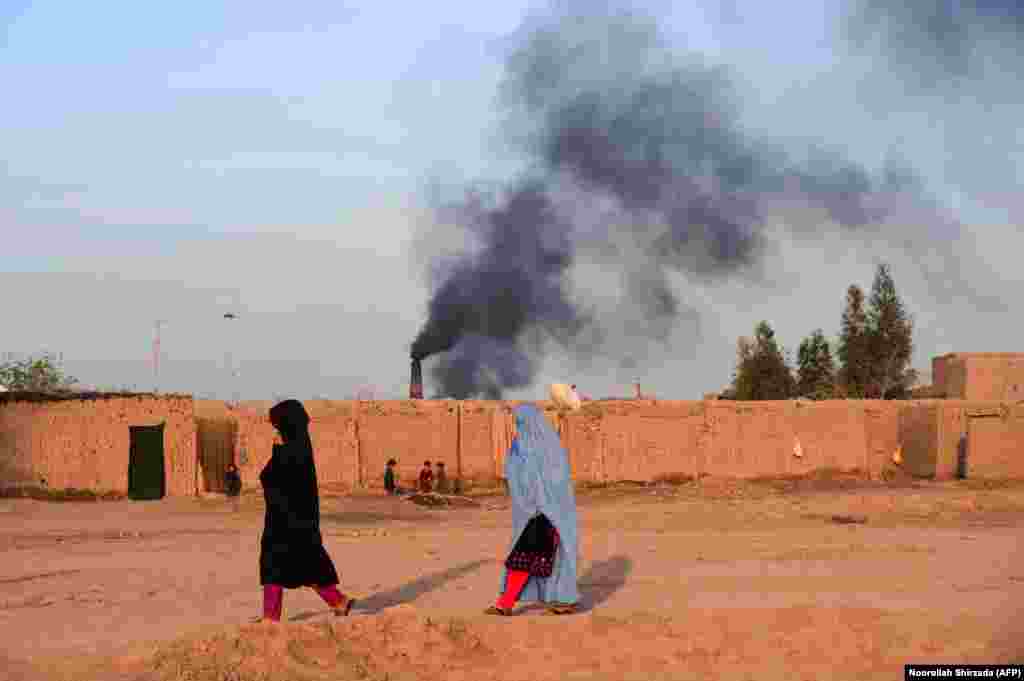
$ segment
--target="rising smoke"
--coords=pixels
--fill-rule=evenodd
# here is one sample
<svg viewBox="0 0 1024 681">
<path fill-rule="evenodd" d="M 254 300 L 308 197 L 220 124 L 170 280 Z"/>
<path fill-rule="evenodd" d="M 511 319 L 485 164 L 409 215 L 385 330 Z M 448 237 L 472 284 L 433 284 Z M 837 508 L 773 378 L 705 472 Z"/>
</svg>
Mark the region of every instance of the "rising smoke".
<svg viewBox="0 0 1024 681">
<path fill-rule="evenodd" d="M 860 50 L 881 50 L 888 58 L 888 63 L 919 86 L 933 87 L 948 84 L 951 80 L 980 75 L 986 67 L 986 52 L 996 42 L 1001 42 L 1016 55 L 1018 66 L 1024 44 L 1024 4 L 1017 0 L 848 0 L 845 6 L 845 36 Z"/>
<path fill-rule="evenodd" d="M 677 317 L 687 309 L 670 284 L 672 272 L 707 278 L 749 276 L 766 247 L 765 200 L 781 196 L 821 210 L 828 221 L 849 229 L 860 229 L 883 219 L 891 197 L 915 185 L 914 178 L 887 168 L 874 173 L 824 149 L 798 161 L 768 141 L 754 138 L 741 127 L 734 83 L 729 70 L 674 55 L 652 19 L 626 11 L 567 10 L 532 18 L 524 26 L 509 60 L 501 98 L 509 113 L 510 135 L 535 162 L 527 174 L 486 204 L 470 200 L 455 210 L 469 240 L 478 245 L 447 265 L 429 303 L 429 318 L 411 348 L 417 358 L 443 353 L 431 371 L 439 395 L 460 398 L 473 396 L 500 397 L 503 391 L 532 384 L 548 343 L 556 341 L 577 355 L 601 351 L 602 324 L 571 292 L 570 270 L 585 259 L 622 270 L 627 305 L 643 312 L 633 344 L 663 342 Z M 629 366 L 645 353 L 636 347 L 618 354 L 620 365 Z"/>
</svg>

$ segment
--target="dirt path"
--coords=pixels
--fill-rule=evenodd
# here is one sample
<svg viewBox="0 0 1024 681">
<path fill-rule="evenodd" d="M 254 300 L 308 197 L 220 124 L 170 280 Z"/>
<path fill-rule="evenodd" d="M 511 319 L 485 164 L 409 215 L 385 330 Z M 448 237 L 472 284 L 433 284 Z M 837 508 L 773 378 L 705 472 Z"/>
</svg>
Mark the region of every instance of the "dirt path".
<svg viewBox="0 0 1024 681">
<path fill-rule="evenodd" d="M 346 589 L 361 600 L 355 617 L 341 624 L 355 642 L 364 623 L 413 617 L 404 625 L 425 635 L 425 618 L 465 621 L 489 656 L 484 668 L 508 669 L 509 661 L 498 663 L 504 649 L 545 650 L 532 674 L 588 668 L 573 651 L 533 640 L 551 626 L 603 651 L 591 672 L 614 674 L 642 663 L 653 669 L 675 655 L 693 669 L 727 658 L 738 663 L 827 668 L 844 655 L 889 671 L 898 654 L 1003 656 L 1024 654 L 1021 617 L 1024 592 L 1024 487 L 977 491 L 954 485 L 930 485 L 915 489 L 861 489 L 780 493 L 749 485 L 596 492 L 580 497 L 583 615 L 556 621 L 532 615 L 496 622 L 479 614 L 495 597 L 500 557 L 507 547 L 511 522 L 500 498 L 487 502 L 497 508 L 429 510 L 392 498 L 335 498 L 323 500 L 323 532 Z M 205 631 L 242 626 L 261 609 L 256 558 L 263 511 L 257 499 L 249 497 L 236 515 L 223 502 L 188 499 L 157 502 L 46 503 L 26 500 L 0 500 L 0 664 L 11 678 L 39 679 L 32 668 L 115 656 L 138 663 L 121 678 L 142 678 L 142 658 L 126 657 L 128 647 L 161 643 Z M 297 623 L 326 623 L 325 608 L 313 592 L 289 591 L 285 599 L 285 619 Z M 865 517 L 866 523 L 837 524 L 830 519 L 836 514 Z M 616 662 L 607 647 L 628 649 L 633 657 Z"/>
</svg>

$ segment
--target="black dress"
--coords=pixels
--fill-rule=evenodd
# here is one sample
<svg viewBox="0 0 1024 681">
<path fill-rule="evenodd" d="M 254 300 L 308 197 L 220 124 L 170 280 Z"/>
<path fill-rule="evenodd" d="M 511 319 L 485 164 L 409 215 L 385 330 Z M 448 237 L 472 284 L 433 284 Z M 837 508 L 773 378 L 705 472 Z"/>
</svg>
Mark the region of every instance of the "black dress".
<svg viewBox="0 0 1024 681">
<path fill-rule="evenodd" d="M 508 570 L 528 572 L 531 576 L 540 577 L 550 577 L 559 543 L 559 537 L 555 527 L 544 514 L 540 514 L 530 519 L 505 562 L 505 566 Z"/>
<path fill-rule="evenodd" d="M 319 504 L 317 479 L 312 453 L 312 445 L 307 436 L 283 445 L 275 445 L 271 459 L 260 475 L 266 504 L 265 525 L 261 540 L 260 563 L 260 580 L 263 585 L 272 584 L 290 588 L 337 585 L 339 581 L 336 570 L 323 545 L 319 524 Z"/>
</svg>

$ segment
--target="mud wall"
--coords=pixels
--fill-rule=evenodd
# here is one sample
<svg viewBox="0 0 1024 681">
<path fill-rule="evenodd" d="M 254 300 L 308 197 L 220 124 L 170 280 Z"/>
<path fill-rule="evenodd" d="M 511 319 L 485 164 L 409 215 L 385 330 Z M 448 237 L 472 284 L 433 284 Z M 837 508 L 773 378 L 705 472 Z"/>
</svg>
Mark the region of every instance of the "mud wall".
<svg viewBox="0 0 1024 681">
<path fill-rule="evenodd" d="M 898 440 L 903 460 L 902 468 L 913 475 L 927 477 L 935 475 L 939 442 L 939 427 L 940 405 L 933 400 L 904 404 L 900 408 L 897 428 L 899 433 Z"/>
<path fill-rule="evenodd" d="M 191 397 L 140 396 L 81 399 L 37 400 L 19 400 L 13 395 L 0 402 L 0 487 L 43 485 L 52 489 L 74 488 L 127 493 L 128 485 L 130 427 L 164 424 L 164 448 L 167 496 L 194 495 L 196 483 L 196 428 Z"/>
<path fill-rule="evenodd" d="M 1001 401 L 1014 402 L 1024 399 L 1024 353 L 952 353 L 933 359 L 933 384 L 940 389 L 944 397 L 951 399 L 978 401 Z"/>
<path fill-rule="evenodd" d="M 968 478 L 1010 479 L 1024 479 L 1024 406 L 1020 405 L 1013 409 L 1006 409 L 1002 413 L 976 414 L 968 418 L 966 474 Z"/>
<path fill-rule="evenodd" d="M 1005 415 L 1013 407 L 1005 402 L 936 399 L 897 403 L 899 412 L 898 424 L 899 434 L 899 444 L 903 457 L 903 469 L 917 476 L 949 480 L 959 476 L 965 457 L 978 455 L 978 449 L 970 440 L 970 426 L 974 419 Z"/>
<path fill-rule="evenodd" d="M 367 414 L 368 422 L 361 424 L 356 417 L 357 403 L 350 402 L 311 401 L 304 403 L 311 419 L 310 430 L 319 482 L 323 486 L 353 489 L 363 483 L 360 455 L 371 447 L 361 449 L 358 443 L 362 425 L 364 432 L 369 422 L 383 433 L 389 429 L 382 429 L 379 422 L 373 422 L 373 414 Z M 237 423 L 235 430 L 237 462 L 244 487 L 259 487 L 258 474 L 270 459 L 273 444 L 279 441 L 267 414 L 270 404 L 243 403 L 236 408 L 230 408 L 227 415 Z M 396 413 L 394 425 L 405 428 L 405 414 Z"/>
<path fill-rule="evenodd" d="M 579 412 L 561 413 L 545 402 L 540 405 L 566 445 L 575 479 L 589 482 L 674 480 L 704 476 L 749 478 L 806 474 L 821 469 L 858 470 L 877 478 L 893 465 L 894 452 L 901 451 L 904 469 L 918 476 L 954 478 L 969 452 L 968 471 L 983 471 L 986 476 L 1016 475 L 1020 465 L 1017 426 L 1005 424 L 1013 405 L 998 402 L 941 400 L 901 401 L 756 402 L 632 400 L 589 402 Z M 268 403 L 244 403 L 236 407 L 192 402 L 191 398 L 138 396 L 102 399 L 23 402 L 0 401 L 0 486 L 36 484 L 45 479 L 48 487 L 127 491 L 129 426 L 164 423 L 168 495 L 222 490 L 222 467 L 230 460 L 238 462 L 245 488 L 259 487 L 258 473 L 269 459 L 276 435 L 267 418 Z M 382 488 L 385 461 L 397 458 L 399 484 L 412 487 L 423 461 L 444 461 L 450 477 L 470 481 L 492 481 L 502 476 L 505 454 L 512 440 L 514 401 L 307 401 L 321 485 L 342 490 Z M 993 446 L 1004 433 L 1007 442 Z"/>
<path fill-rule="evenodd" d="M 932 373 L 931 382 L 933 387 L 937 393 L 936 397 L 943 398 L 946 396 L 945 392 L 947 384 L 946 365 L 949 356 L 937 356 L 932 358 Z"/>
<path fill-rule="evenodd" d="M 567 447 L 575 479 L 594 482 L 673 480 L 707 475 L 747 478 L 806 474 L 819 469 L 857 470 L 877 477 L 890 465 L 896 448 L 907 442 L 912 456 L 923 462 L 915 469 L 925 475 L 934 465 L 938 423 L 935 406 L 928 404 L 864 401 L 804 402 L 789 401 L 746 403 L 719 401 L 604 401 L 587 403 L 580 412 L 560 413 L 547 403 L 540 404 Z M 444 461 L 450 477 L 473 481 L 500 479 L 512 434 L 514 402 L 424 401 L 327 402 L 307 403 L 321 484 L 350 488 L 381 488 L 386 459 L 397 458 L 399 485 L 413 486 L 423 461 Z M 260 411 L 242 408 L 233 413 L 238 422 L 236 450 L 248 453 L 241 468 L 244 486 L 258 486 L 258 474 L 270 456 L 275 435 L 260 404 Z"/>
</svg>

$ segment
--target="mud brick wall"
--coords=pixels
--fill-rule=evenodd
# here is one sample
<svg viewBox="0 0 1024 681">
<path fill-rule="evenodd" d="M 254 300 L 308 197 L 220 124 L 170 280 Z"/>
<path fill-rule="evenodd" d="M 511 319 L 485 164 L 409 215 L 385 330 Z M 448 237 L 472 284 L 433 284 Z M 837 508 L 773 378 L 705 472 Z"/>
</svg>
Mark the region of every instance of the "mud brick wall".
<svg viewBox="0 0 1024 681">
<path fill-rule="evenodd" d="M 904 470 L 916 476 L 927 477 L 935 476 L 939 443 L 940 404 L 936 401 L 921 401 L 902 404 L 898 412 L 898 424 L 899 442 L 904 462 L 902 466 Z"/>
<path fill-rule="evenodd" d="M 864 416 L 866 457 L 867 461 L 867 471 L 873 479 L 878 479 L 885 471 L 893 466 L 893 455 L 902 444 L 901 423 L 901 403 L 889 401 L 864 401 L 860 403 Z"/>
<path fill-rule="evenodd" d="M 1024 479 L 1024 406 L 1019 405 L 1013 409 L 1008 409 L 1000 415 L 989 414 L 970 417 L 968 421 L 967 476 L 971 478 L 1010 479 Z"/>
<path fill-rule="evenodd" d="M 466 401 L 461 404 L 461 423 L 456 412 L 456 430 L 461 439 L 461 446 L 458 446 L 451 460 L 446 460 L 446 467 L 451 478 L 460 476 L 466 480 L 486 481 L 499 477 L 499 465 L 503 466 L 503 455 L 511 441 L 511 409 L 505 404 L 483 401 Z"/>
<path fill-rule="evenodd" d="M 893 453 L 901 447 L 906 469 L 917 475 L 949 477 L 955 473 L 959 439 L 967 426 L 963 411 L 976 404 L 934 400 L 915 402 L 852 401 L 803 402 L 655 401 L 593 401 L 576 413 L 557 412 L 550 403 L 539 403 L 566 446 L 575 479 L 587 481 L 648 481 L 709 476 L 746 478 L 803 475 L 821 469 L 864 472 L 876 478 L 893 465 Z M 373 489 L 382 487 L 385 460 L 396 457 L 400 485 L 413 486 L 423 461 L 445 461 L 450 477 L 473 481 L 492 480 L 503 476 L 504 459 L 512 438 L 514 401 L 396 401 L 307 403 L 321 483 Z M 264 412 L 239 411 L 238 447 L 249 450 L 249 464 L 241 467 L 245 486 L 258 486 L 258 472 L 269 458 L 274 434 Z"/>
<path fill-rule="evenodd" d="M 939 393 L 938 397 L 946 397 L 947 378 L 946 365 L 949 357 L 946 355 L 933 357 L 932 362 L 932 385 Z"/>
<path fill-rule="evenodd" d="M 944 400 L 936 402 L 936 443 L 933 454 L 934 460 L 934 476 L 939 479 L 951 479 L 957 477 L 959 459 L 965 455 L 968 445 L 967 441 L 969 424 L 974 415 L 984 415 L 1001 414 L 1006 407 L 1001 402 L 968 400 L 959 401 Z"/>
<path fill-rule="evenodd" d="M 941 389 L 945 397 L 950 399 L 980 401 L 1018 401 L 1024 399 L 1024 353 L 952 353 L 933 359 L 933 384 Z"/>
<path fill-rule="evenodd" d="M 566 415 L 563 419 L 562 439 L 568 451 L 571 469 L 576 480 L 596 483 L 606 481 L 605 456 L 605 435 L 602 422 L 603 409 L 593 407 L 589 405 L 580 412 Z"/>
<path fill-rule="evenodd" d="M 984 471 L 985 476 L 1016 475 L 1020 461 L 1009 457 L 1018 443 L 1016 426 L 997 426 L 990 416 L 1005 416 L 1013 406 L 997 402 L 952 400 L 890 401 L 764 402 L 628 400 L 589 402 L 579 412 L 558 412 L 550 403 L 539 403 L 566 445 L 575 479 L 594 482 L 691 478 L 704 475 L 744 478 L 799 475 L 822 469 L 859 470 L 876 477 L 892 466 L 892 453 L 901 448 L 905 470 L 924 477 L 954 478 L 965 451 L 971 452 L 967 471 Z M 99 399 L 40 402 L 0 400 L 0 485 L 37 484 L 45 478 L 49 487 L 126 491 L 130 426 L 165 423 L 169 496 L 219 488 L 201 474 L 204 438 L 232 440 L 223 446 L 217 441 L 218 460 L 230 456 L 238 462 L 245 488 L 259 487 L 258 474 L 269 459 L 276 435 L 267 418 L 270 403 L 244 403 L 235 407 L 175 397 L 135 396 Z M 444 461 L 452 479 L 487 481 L 502 477 L 505 456 L 512 439 L 514 402 L 405 400 L 399 401 L 307 401 L 320 484 L 341 489 L 381 489 L 386 459 L 397 458 L 399 483 L 413 487 L 423 460 Z M 197 424 L 210 431 L 198 438 Z M 1005 433 L 1007 444 L 993 445 Z"/>
<path fill-rule="evenodd" d="M 197 438 L 197 463 L 199 468 L 197 480 L 197 487 L 200 492 L 225 492 L 224 474 L 228 463 L 236 462 L 237 456 L 235 451 L 237 422 L 224 416 L 214 419 L 208 416 L 196 416 Z"/>
<path fill-rule="evenodd" d="M 966 454 L 969 443 L 969 426 L 974 416 L 1000 414 L 1007 408 L 1006 403 L 989 401 L 943 400 L 923 400 L 899 403 L 899 440 L 904 460 L 903 468 L 914 475 L 948 480 L 957 477 L 960 461 Z"/>
<path fill-rule="evenodd" d="M 983 400 L 1016 401 L 1024 399 L 1024 355 L 994 358 L 969 357 L 965 360 L 966 368 L 966 391 L 958 397 L 968 400 Z"/>
<path fill-rule="evenodd" d="M 783 458 L 788 442 L 789 458 L 793 457 L 793 437 L 792 424 L 786 421 L 787 404 L 783 402 L 741 403 L 709 402 L 705 435 L 700 454 L 699 473 L 707 476 L 746 478 L 764 476 L 768 470 L 776 469 L 783 475 L 789 462 Z"/>
<path fill-rule="evenodd" d="M 962 400 L 966 397 L 967 389 L 967 373 L 966 360 L 954 356 L 952 357 L 947 357 L 944 362 L 944 374 L 943 394 L 945 398 Z"/>
<path fill-rule="evenodd" d="M 599 423 L 600 433 L 597 443 L 597 460 L 590 464 L 601 472 L 597 478 L 606 481 L 624 480 L 643 481 L 679 477 L 697 477 L 702 465 L 701 442 L 705 427 L 705 410 L 702 402 L 665 401 L 656 403 L 642 402 L 631 404 L 627 402 L 611 403 L 605 408 Z M 577 455 L 577 463 L 583 457 Z"/>
<path fill-rule="evenodd" d="M 363 472 L 359 457 L 360 420 L 357 416 L 358 404 L 350 402 L 309 401 L 304 404 L 311 417 L 310 434 L 314 448 L 314 458 L 320 484 L 352 489 L 359 486 Z M 268 414 L 271 403 L 243 403 L 237 408 L 228 410 L 227 417 L 237 422 L 235 452 L 243 488 L 259 488 L 259 474 L 270 458 L 273 444 L 278 441 L 276 432 L 270 423 Z"/>
<path fill-rule="evenodd" d="M 414 488 L 424 461 L 443 461 L 450 477 L 455 477 L 458 427 L 457 404 L 453 401 L 414 401 L 368 402 L 361 406 L 359 412 L 359 445 L 363 487 L 382 487 L 386 461 L 394 457 L 398 462 L 396 469 L 399 486 Z"/>
<path fill-rule="evenodd" d="M 793 424 L 794 440 L 800 443 L 803 453 L 802 459 L 791 455 L 786 458 L 788 475 L 805 475 L 813 471 L 823 469 L 877 473 L 878 457 L 871 451 L 867 411 L 870 404 L 860 403 L 846 403 L 839 401 L 816 402 L 794 402 L 789 408 L 789 421 Z M 885 418 L 893 421 L 895 414 L 883 411 Z"/>
<path fill-rule="evenodd" d="M 0 403 L 0 487 L 39 485 L 43 479 L 50 489 L 89 489 L 100 492 L 127 492 L 130 439 L 129 427 L 165 424 L 164 445 L 167 496 L 194 495 L 196 476 L 196 430 L 192 399 L 187 397 L 131 396 L 41 401 L 19 401 L 15 398 Z"/>
<path fill-rule="evenodd" d="M 823 402 L 777 401 L 753 403 L 718 402 L 706 402 L 708 415 L 704 442 L 698 460 L 704 460 L 699 472 L 706 475 L 749 478 L 805 475 L 816 470 L 858 471 L 878 476 L 886 456 L 891 456 L 897 438 L 892 426 L 896 420 L 895 411 L 867 402 Z"/>
</svg>

